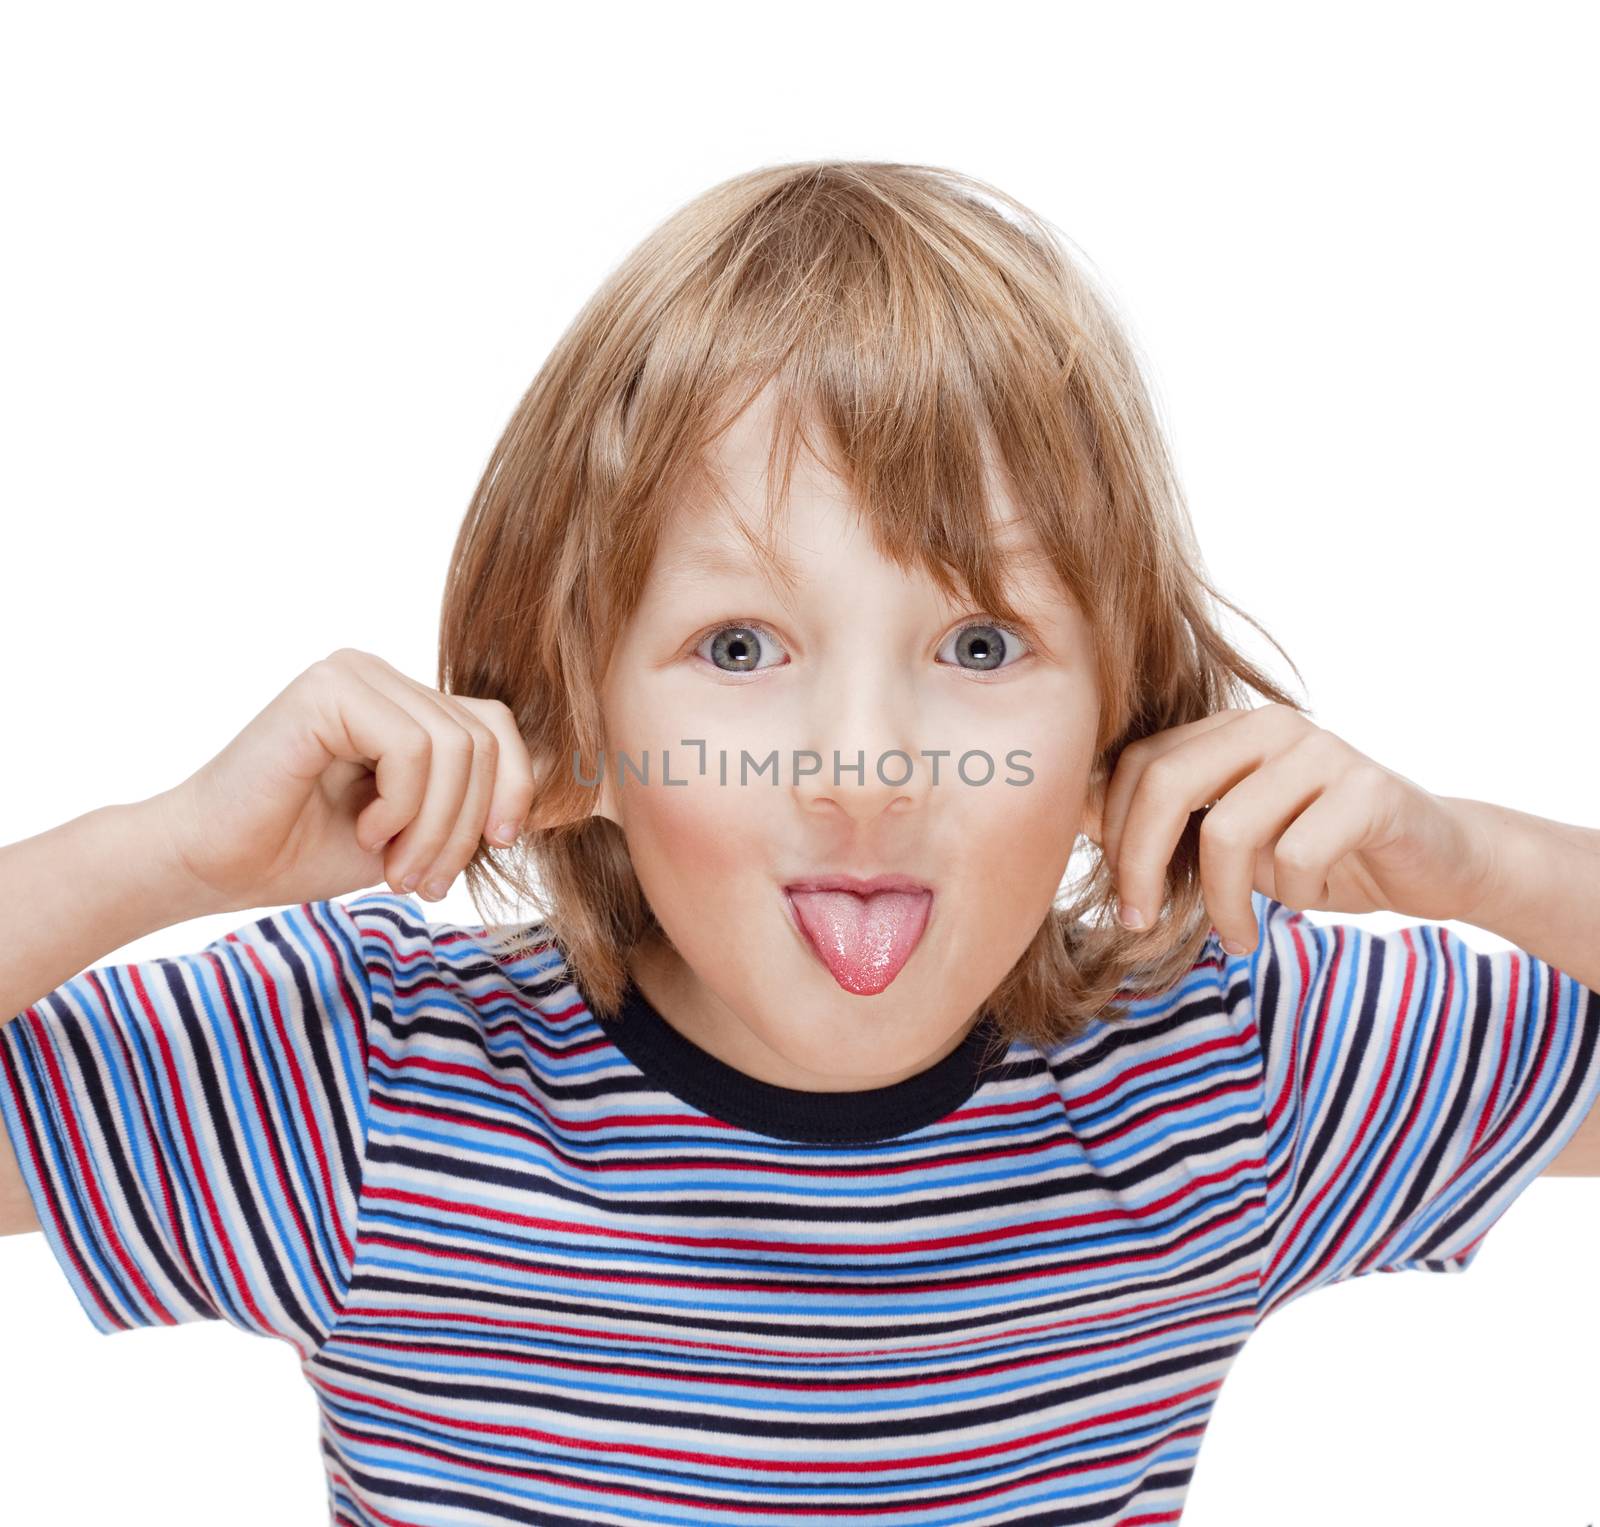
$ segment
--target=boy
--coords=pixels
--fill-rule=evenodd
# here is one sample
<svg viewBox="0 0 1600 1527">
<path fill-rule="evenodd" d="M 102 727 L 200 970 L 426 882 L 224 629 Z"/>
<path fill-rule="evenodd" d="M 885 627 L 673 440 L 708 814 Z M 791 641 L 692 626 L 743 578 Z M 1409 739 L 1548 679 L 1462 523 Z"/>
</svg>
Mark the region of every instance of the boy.
<svg viewBox="0 0 1600 1527">
<path fill-rule="evenodd" d="M 911 1522 L 1176 1520 L 1216 1391 L 1250 1330 L 1300 1293 L 1379 1269 L 1463 1270 L 1518 1191 L 1577 1140 L 1600 1085 L 1594 834 L 1423 791 L 1317 727 L 1214 626 L 1150 405 L 1107 310 L 1049 240 L 960 177 L 910 166 L 821 164 L 763 170 L 714 188 L 645 241 L 560 342 L 497 448 L 459 536 L 446 595 L 437 691 L 349 649 L 297 677 L 221 755 L 171 791 L 0 850 L 1 909 L 30 932 L 2 996 L 0 1099 L 22 1184 L 87 1313 L 103 1331 L 213 1317 L 290 1342 L 319 1396 L 333 1519 L 360 1522 L 887 1518 Z M 68 975 L 139 933 L 103 864 L 138 864 L 159 927 L 211 909 L 283 906 L 193 956 Z M 545 909 L 531 927 L 429 925 L 405 894 L 465 872 L 476 893 L 498 878 Z M 1307 924 L 1301 907 L 1429 918 L 1389 935 Z M 1437 925 L 1455 917 L 1495 929 L 1519 950 L 1479 956 Z M 1096 847 L 1087 888 L 1057 903 L 1079 834 Z M 383 878 L 396 892 L 330 899 Z"/>
</svg>

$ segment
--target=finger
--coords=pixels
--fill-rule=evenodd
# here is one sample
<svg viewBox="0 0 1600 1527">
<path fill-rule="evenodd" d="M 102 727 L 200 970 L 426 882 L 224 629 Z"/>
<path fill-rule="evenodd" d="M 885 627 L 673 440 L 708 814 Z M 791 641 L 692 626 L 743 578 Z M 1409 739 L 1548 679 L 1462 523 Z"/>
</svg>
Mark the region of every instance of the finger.
<svg viewBox="0 0 1600 1527">
<path fill-rule="evenodd" d="M 1313 805 L 1294 822 L 1274 847 L 1272 867 L 1275 899 L 1297 909 L 1324 907 L 1331 900 L 1331 879 L 1335 866 L 1374 837 L 1381 805 L 1366 782 L 1353 772 L 1330 785 Z"/>
<path fill-rule="evenodd" d="M 305 671 L 314 714 L 313 734 L 332 758 L 356 762 L 373 771 L 377 794 L 355 817 L 357 842 L 369 852 L 376 853 L 413 818 L 425 795 L 431 742 L 427 730 L 405 706 L 365 682 L 352 668 L 327 658 Z"/>
<path fill-rule="evenodd" d="M 453 716 L 471 742 L 467 776 L 456 817 L 432 862 L 420 874 L 422 894 L 433 900 L 441 899 L 457 876 L 478 851 L 499 768 L 499 745 L 497 735 L 470 709 L 462 705 L 459 698 L 439 692 L 432 692 L 440 707 Z"/>
<path fill-rule="evenodd" d="M 473 711 L 494 734 L 498 743 L 498 768 L 494 777 L 492 796 L 485 820 L 488 828 L 482 835 L 489 841 L 503 846 L 515 841 L 526 822 L 534 794 L 534 782 L 531 756 L 515 716 L 502 701 L 459 695 L 459 703 Z"/>
<path fill-rule="evenodd" d="M 1253 950 L 1260 931 L 1251 896 L 1264 868 L 1275 863 L 1275 854 L 1282 837 L 1293 832 L 1330 785 L 1325 761 L 1315 750 L 1295 747 L 1270 759 L 1227 791 L 1205 817 L 1199 830 L 1199 861 L 1203 895 L 1211 923 L 1235 955 Z M 1281 898 L 1281 883 L 1275 875 L 1268 881 L 1268 894 Z"/>
<path fill-rule="evenodd" d="M 359 654 L 371 659 L 391 681 L 406 685 L 422 697 L 451 714 L 473 737 L 493 766 L 488 769 L 490 796 L 483 816 L 472 825 L 471 840 L 457 865 L 446 870 L 451 880 L 476 851 L 478 838 L 505 846 L 519 836 L 531 804 L 534 787 L 531 758 L 511 709 L 498 700 L 455 694 L 430 688 L 374 654 Z M 493 749 L 486 747 L 492 737 Z"/>
<path fill-rule="evenodd" d="M 441 900 L 456 873 L 449 861 L 459 850 L 463 833 L 468 834 L 465 858 L 472 853 L 492 785 L 492 759 L 486 763 L 479 751 L 479 739 L 445 707 L 437 706 L 428 714 L 425 701 L 417 700 L 420 718 L 430 737 L 426 787 L 422 802 L 411 822 L 389 844 L 388 876 L 405 894 L 415 890 L 428 900 Z"/>
<path fill-rule="evenodd" d="M 1214 713 L 1194 722 L 1167 729 L 1138 740 L 1123 750 L 1107 787 L 1102 814 L 1101 848 L 1107 864 L 1116 865 L 1128 813 L 1144 772 L 1154 761 L 1194 738 L 1228 725 L 1248 713 L 1237 708 Z"/>
<path fill-rule="evenodd" d="M 482 841 L 508 845 L 516 840 L 532 800 L 531 760 L 511 712 L 502 702 L 432 690 L 419 686 L 421 692 L 455 718 L 471 738 L 473 746 L 470 775 L 457 818 L 434 861 L 420 873 L 421 890 L 430 899 L 440 899 L 475 856 Z"/>
<path fill-rule="evenodd" d="M 1245 712 L 1208 729 L 1190 729 L 1189 735 L 1144 765 L 1127 806 L 1112 866 L 1122 908 L 1136 912 L 1140 921 L 1131 925 L 1151 927 L 1164 897 L 1165 879 L 1173 853 L 1192 813 L 1210 801 L 1219 801 L 1239 782 L 1270 759 L 1293 748 L 1320 730 L 1286 707 L 1273 706 Z"/>
<path fill-rule="evenodd" d="M 427 736 L 422 798 L 385 847 L 385 878 L 403 894 L 419 889 L 427 899 L 440 899 L 454 876 L 434 869 L 456 832 L 469 791 L 476 790 L 477 823 L 471 829 L 474 847 L 492 783 L 481 758 L 474 767 L 475 749 L 481 740 L 492 746 L 492 736 L 481 724 L 444 703 L 445 697 L 419 684 L 374 655 L 350 650 L 340 655 L 355 687 L 367 686 L 390 699 L 415 720 Z"/>
</svg>

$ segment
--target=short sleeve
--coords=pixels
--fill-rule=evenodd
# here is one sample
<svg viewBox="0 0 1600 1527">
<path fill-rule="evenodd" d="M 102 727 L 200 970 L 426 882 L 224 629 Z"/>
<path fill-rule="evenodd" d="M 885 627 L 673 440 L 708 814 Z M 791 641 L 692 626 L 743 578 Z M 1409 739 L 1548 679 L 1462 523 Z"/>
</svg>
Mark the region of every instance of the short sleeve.
<svg viewBox="0 0 1600 1527">
<path fill-rule="evenodd" d="M 104 1333 L 199 1320 L 223 1320 L 251 1332 L 285 1339 L 307 1357 L 333 1327 L 350 1284 L 368 1116 L 368 1037 L 372 965 L 384 959 L 388 921 L 378 898 L 321 902 L 283 909 L 230 932 L 194 954 L 88 969 L 0 1027 L 0 1111 L 46 1238 L 92 1323 Z"/>
<path fill-rule="evenodd" d="M 1350 925 L 1324 926 L 1256 891 L 1257 947 L 1229 965 L 1248 976 L 1249 1001 L 1261 1051 L 1266 1192 L 1260 1317 L 1315 1287 L 1376 1271 L 1463 1271 L 1472 1264 L 1489 1229 L 1577 1131 L 1600 1092 L 1600 997 L 1565 973 L 1522 950 L 1481 953 L 1440 924 L 1418 924 L 1380 933 Z"/>
</svg>

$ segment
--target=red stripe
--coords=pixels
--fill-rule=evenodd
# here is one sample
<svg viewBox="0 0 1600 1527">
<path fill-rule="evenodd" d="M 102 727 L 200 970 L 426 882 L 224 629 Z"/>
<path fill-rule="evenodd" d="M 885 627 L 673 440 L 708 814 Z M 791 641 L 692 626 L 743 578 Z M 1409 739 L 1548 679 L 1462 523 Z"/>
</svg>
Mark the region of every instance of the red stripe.
<svg viewBox="0 0 1600 1527">
<path fill-rule="evenodd" d="M 298 1188 L 291 1185 L 284 1149 L 284 1137 L 275 1125 L 267 1101 L 257 1084 L 254 1067 L 245 1064 L 242 1068 L 254 1103 L 257 1125 L 253 1136 L 267 1148 L 280 1193 L 290 1210 L 306 1262 L 312 1269 L 330 1307 L 337 1308 L 344 1294 L 329 1285 L 301 1203 Z M 225 1006 L 232 1023 L 239 1053 L 249 1055 L 253 1048 L 244 1019 L 223 962 L 217 956 L 212 956 Z M 305 1107 L 302 1087 L 301 1117 L 307 1135 L 317 1136 L 316 1114 Z M 337 1215 L 330 1216 L 340 1236 L 343 1242 L 342 1226 Z M 274 1058 L 269 1054 L 263 1058 L 263 1064 L 272 1068 Z M 346 1246 L 346 1266 L 350 1265 L 349 1251 Z"/>
<path fill-rule="evenodd" d="M 165 1026 L 157 1018 L 155 1008 L 144 985 L 142 968 L 136 964 L 128 967 L 131 981 L 160 1050 L 168 1082 L 170 1106 L 178 1121 L 188 1153 L 191 1180 L 197 1185 L 211 1223 L 213 1244 L 222 1254 L 231 1273 L 238 1298 L 264 1331 L 273 1327 L 256 1304 L 247 1283 L 235 1248 L 227 1232 L 211 1188 L 210 1176 L 196 1136 Z M 226 1121 L 218 1121 L 218 1128 L 225 1127 Z"/>
<path fill-rule="evenodd" d="M 255 944 L 241 944 L 243 952 L 248 956 L 266 996 L 272 1023 L 277 1035 L 278 1052 L 283 1056 L 297 1095 L 307 1138 L 317 1163 L 325 1205 L 337 1205 L 338 1199 L 334 1188 L 324 1140 L 318 1124 L 317 1112 L 286 1025 L 277 984 L 263 963 Z M 330 1215 L 347 1266 L 353 1262 L 353 1254 L 340 1215 Z M 222 969 L 220 956 L 212 955 L 219 973 Z M 335 1099 L 330 1101 L 330 1106 L 338 1106 Z"/>
<path fill-rule="evenodd" d="M 1371 1089 L 1355 1135 L 1338 1164 L 1304 1205 L 1268 1269 L 1269 1278 L 1290 1253 L 1299 1250 L 1302 1232 L 1328 1194 L 1342 1183 L 1349 1163 L 1363 1147 L 1394 1071 L 1401 1038 L 1405 1028 L 1404 1015 L 1410 1012 L 1416 965 L 1415 951 L 1408 938 L 1405 942 L 1407 957 L 1405 975 L 1397 1011 L 1400 1015 L 1391 1026 L 1383 1066 L 1376 1085 Z M 1324 1017 L 1326 1003 L 1337 985 L 1338 957 L 1331 957 L 1322 975 L 1324 986 Z M 1316 1281 L 1318 1273 L 1330 1263 L 1326 1255 L 1297 1281 L 1297 1288 Z M 1312 1121 L 1302 1120 L 1298 1128 L 1309 1130 Z M 1320 1021 L 1316 1026 L 1319 1031 L 1327 1025 Z"/>
<path fill-rule="evenodd" d="M 64 1080 L 43 1024 L 31 1008 L 27 1016 L 40 1043 L 39 1049 L 50 1075 L 50 1097 L 60 1102 L 58 1118 L 65 1127 L 76 1163 L 78 1182 L 86 1192 L 94 1212 L 98 1238 L 102 1246 L 122 1268 L 137 1290 L 164 1323 L 176 1324 L 145 1278 L 142 1270 L 128 1254 L 108 1208 L 100 1193 L 98 1177 L 90 1163 L 89 1154 L 79 1131 L 75 1093 Z M 110 1149 L 117 1149 L 116 1142 L 111 1142 Z"/>
<path fill-rule="evenodd" d="M 23 1135 L 36 1178 L 46 1187 L 45 1198 L 57 1235 L 57 1241 L 67 1251 L 78 1277 L 79 1284 L 91 1297 L 107 1321 L 124 1330 L 132 1328 L 126 1318 L 107 1303 L 100 1290 L 97 1277 L 91 1272 L 78 1253 L 74 1238 L 61 1212 L 61 1190 L 53 1175 L 50 1164 L 39 1154 L 32 1131 L 23 1130 Z M 22 1069 L 19 1063 L 17 1080 L 13 1086 L 9 1065 L 5 1068 L 8 1093 L 12 1097 L 18 1117 L 38 1119 L 49 1116 L 48 1098 L 39 1100 L 40 1107 L 29 1107 L 33 1101 L 23 1092 Z M 25 1022 L 33 1020 L 32 1032 L 37 1042 L 44 1034 L 34 1009 L 30 1007 L 0 1028 L 17 1025 L 16 1034 L 21 1036 Z M 18 1037 L 18 1047 L 24 1042 Z"/>
</svg>

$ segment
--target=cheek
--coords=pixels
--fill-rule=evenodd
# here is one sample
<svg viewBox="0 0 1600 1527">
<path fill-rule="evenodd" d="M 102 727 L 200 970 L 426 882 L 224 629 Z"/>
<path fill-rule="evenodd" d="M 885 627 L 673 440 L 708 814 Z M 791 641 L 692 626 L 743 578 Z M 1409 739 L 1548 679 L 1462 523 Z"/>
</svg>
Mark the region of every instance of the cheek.
<svg viewBox="0 0 1600 1527">
<path fill-rule="evenodd" d="M 607 716 L 607 734 L 614 750 L 609 762 L 613 803 L 638 880 L 659 921 L 680 948 L 694 947 L 698 930 L 745 926 L 752 903 L 752 887 L 770 867 L 773 820 L 786 798 L 766 780 L 741 789 L 734 784 L 740 745 L 761 751 L 762 738 L 749 723 L 732 729 L 705 693 L 677 673 L 657 674 L 651 682 L 617 686 Z M 618 789 L 617 756 L 624 753 L 637 768 L 648 757 L 648 784 L 641 784 L 631 771 Z M 730 783 L 721 784 L 718 771 L 718 748 L 730 750 Z M 681 783 L 663 784 L 663 749 L 667 755 L 667 777 Z M 704 773 L 701 748 L 683 743 L 684 738 L 699 739 L 704 748 Z"/>
<path fill-rule="evenodd" d="M 1041 915 L 1059 888 L 1079 832 L 1093 758 L 1094 730 L 1081 697 L 1064 694 L 995 730 L 991 752 L 996 764 L 994 780 L 979 789 L 956 782 L 952 789 L 960 803 L 964 838 L 973 853 L 968 865 L 978 888 L 1013 911 L 1023 904 L 1040 904 Z"/>
<path fill-rule="evenodd" d="M 687 779 L 684 785 L 662 785 L 656 772 L 646 787 L 631 778 L 623 791 L 621 815 L 632 861 L 648 896 L 661 915 L 661 908 L 688 903 L 702 908 L 737 894 L 742 874 L 747 875 L 766 861 L 761 849 L 761 823 L 769 820 L 773 804 L 756 789 L 739 790 L 720 787 L 713 772 L 703 779 L 692 770 L 696 755 L 672 751 L 672 777 Z M 652 759 L 652 769 L 659 769 L 659 752 Z"/>
<path fill-rule="evenodd" d="M 765 878 L 771 855 L 768 843 L 777 792 L 764 788 L 721 788 L 714 773 L 707 780 L 697 777 L 675 751 L 672 775 L 689 779 L 685 786 L 663 786 L 655 781 L 643 788 L 631 780 L 624 790 L 623 827 L 632 864 L 645 897 L 670 941 L 699 980 L 720 991 L 744 991 L 768 963 L 773 940 L 781 937 L 781 900 Z"/>
</svg>

